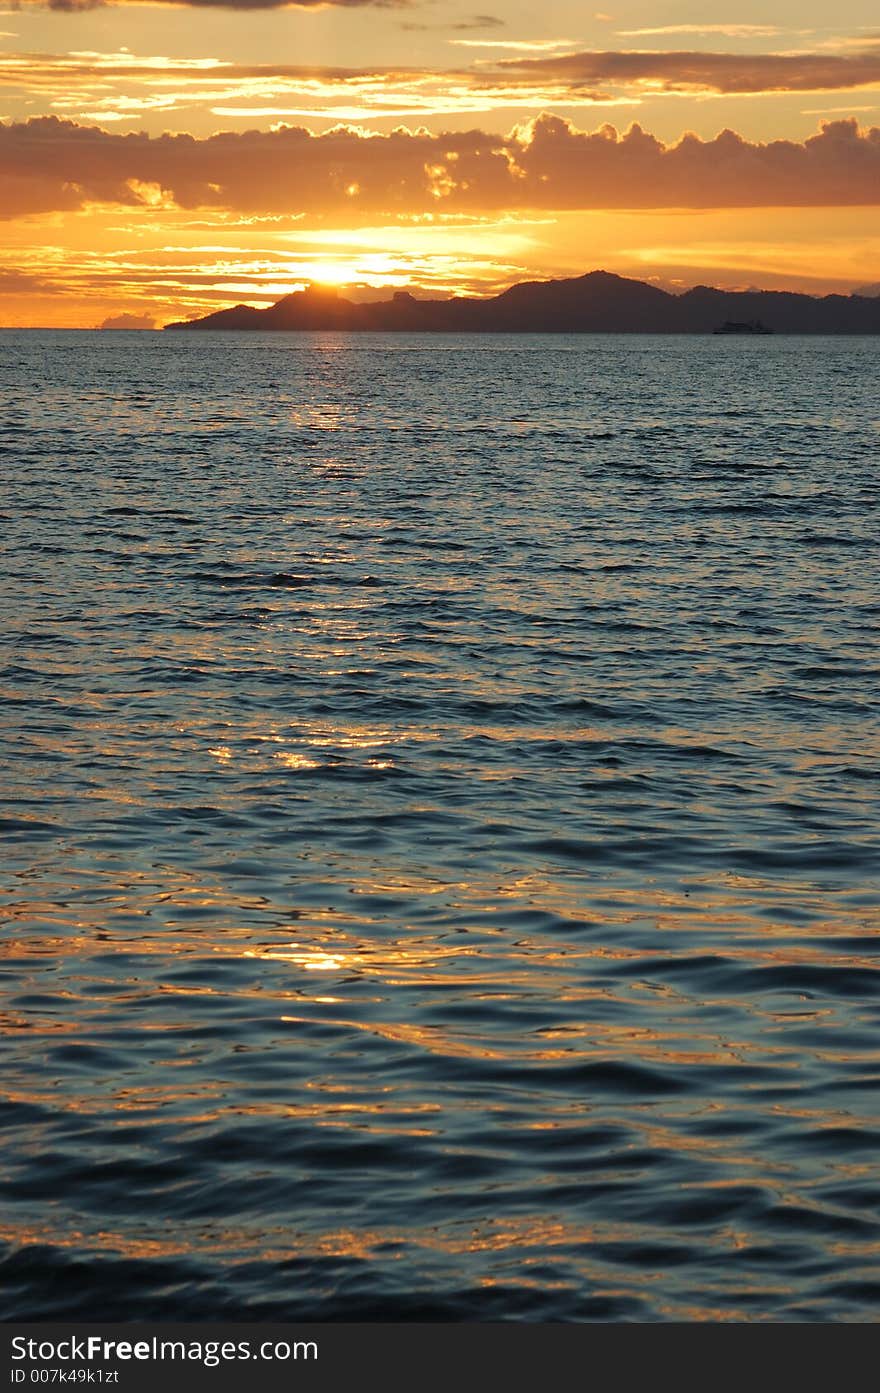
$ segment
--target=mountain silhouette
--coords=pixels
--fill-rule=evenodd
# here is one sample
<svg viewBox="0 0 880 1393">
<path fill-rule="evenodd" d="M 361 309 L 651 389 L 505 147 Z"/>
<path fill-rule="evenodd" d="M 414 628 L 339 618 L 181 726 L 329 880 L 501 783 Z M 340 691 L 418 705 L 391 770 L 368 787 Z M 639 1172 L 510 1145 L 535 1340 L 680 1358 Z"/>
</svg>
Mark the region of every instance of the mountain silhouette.
<svg viewBox="0 0 880 1393">
<path fill-rule="evenodd" d="M 710 333 L 723 323 L 759 321 L 777 333 L 818 334 L 880 334 L 880 298 L 856 294 L 817 296 L 791 292 L 756 290 L 735 292 L 700 286 L 676 295 L 646 283 L 599 270 L 574 278 L 517 284 L 498 295 L 486 298 L 418 299 L 406 291 L 395 292 L 389 301 L 352 303 L 332 288 L 316 286 L 289 295 L 263 310 L 239 304 L 195 320 L 167 324 L 167 330 L 352 331 Z"/>
</svg>

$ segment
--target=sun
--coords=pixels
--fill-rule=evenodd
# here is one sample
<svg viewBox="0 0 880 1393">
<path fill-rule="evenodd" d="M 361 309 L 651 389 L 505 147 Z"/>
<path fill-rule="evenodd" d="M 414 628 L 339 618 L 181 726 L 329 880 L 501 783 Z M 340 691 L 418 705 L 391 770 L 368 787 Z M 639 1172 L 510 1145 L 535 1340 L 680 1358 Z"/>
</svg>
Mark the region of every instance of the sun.
<svg viewBox="0 0 880 1393">
<path fill-rule="evenodd" d="M 319 255 L 290 265 L 291 274 L 315 286 L 339 287 L 356 285 L 377 287 L 394 284 L 402 285 L 408 282 L 411 272 L 411 260 L 394 253 L 379 252 L 366 247 L 364 250 L 337 256 Z M 351 240 L 353 234 L 346 234 L 346 239 Z"/>
<path fill-rule="evenodd" d="M 358 269 L 354 262 L 342 261 L 337 262 L 325 261 L 312 263 L 308 270 L 308 277 L 312 285 L 317 287 L 326 286 L 338 287 L 349 283 L 358 278 Z"/>
</svg>

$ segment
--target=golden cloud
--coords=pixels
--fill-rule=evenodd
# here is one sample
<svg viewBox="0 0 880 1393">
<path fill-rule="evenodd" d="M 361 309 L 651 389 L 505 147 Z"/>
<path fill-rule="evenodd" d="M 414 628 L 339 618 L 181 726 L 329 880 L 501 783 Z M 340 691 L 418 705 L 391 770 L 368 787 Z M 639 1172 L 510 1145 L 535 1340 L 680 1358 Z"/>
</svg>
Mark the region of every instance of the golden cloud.
<svg viewBox="0 0 880 1393">
<path fill-rule="evenodd" d="M 264 131 L 227 132 L 200 139 L 187 134 L 114 133 L 50 116 L 0 127 L 0 178 L 3 190 L 2 216 L 81 209 L 95 203 L 132 207 L 232 210 L 239 213 L 299 215 L 356 225 L 368 217 L 408 217 L 420 213 L 486 211 L 825 206 L 855 207 L 880 204 L 880 128 L 860 129 L 854 118 L 828 122 L 806 141 L 751 142 L 729 129 L 710 141 L 688 134 L 668 146 L 635 124 L 622 136 L 611 125 L 586 133 L 556 115 L 545 114 L 505 135 L 477 130 L 436 134 L 399 128 L 386 136 L 342 126 L 318 135 L 299 125 Z"/>
</svg>

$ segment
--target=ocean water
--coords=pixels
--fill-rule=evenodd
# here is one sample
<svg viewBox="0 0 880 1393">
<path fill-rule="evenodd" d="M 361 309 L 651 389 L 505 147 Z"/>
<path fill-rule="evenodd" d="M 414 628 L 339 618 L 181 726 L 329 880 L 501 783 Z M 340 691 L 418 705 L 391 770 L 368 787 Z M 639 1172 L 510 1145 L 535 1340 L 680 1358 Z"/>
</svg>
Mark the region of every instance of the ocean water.
<svg viewBox="0 0 880 1393">
<path fill-rule="evenodd" d="M 84 334 L 1 333 L 3 855 L 1 1277 L 6 1317 L 874 1321 L 880 1310 L 880 1081 L 877 564 L 880 341 L 867 339 Z"/>
</svg>

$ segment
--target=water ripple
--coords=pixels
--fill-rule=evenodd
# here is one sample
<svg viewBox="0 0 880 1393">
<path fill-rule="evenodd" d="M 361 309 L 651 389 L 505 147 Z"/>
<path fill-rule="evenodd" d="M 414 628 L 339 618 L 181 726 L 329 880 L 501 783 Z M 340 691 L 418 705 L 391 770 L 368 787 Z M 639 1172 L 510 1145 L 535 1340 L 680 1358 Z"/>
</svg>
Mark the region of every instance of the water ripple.
<svg viewBox="0 0 880 1393">
<path fill-rule="evenodd" d="M 5 774 L 2 980 L 3 1068 L 0 1273 L 10 1317 L 189 1319 L 874 1320 L 880 1295 L 877 793 L 877 591 L 870 563 L 877 533 L 875 341 L 777 338 L 756 346 L 722 340 L 613 338 L 60 335 L 1 333 L 4 480 L 0 736 Z"/>
</svg>

